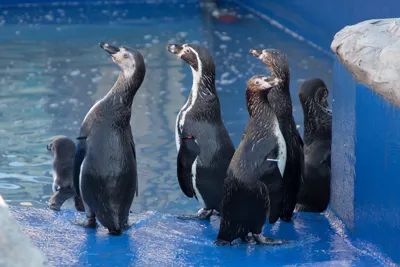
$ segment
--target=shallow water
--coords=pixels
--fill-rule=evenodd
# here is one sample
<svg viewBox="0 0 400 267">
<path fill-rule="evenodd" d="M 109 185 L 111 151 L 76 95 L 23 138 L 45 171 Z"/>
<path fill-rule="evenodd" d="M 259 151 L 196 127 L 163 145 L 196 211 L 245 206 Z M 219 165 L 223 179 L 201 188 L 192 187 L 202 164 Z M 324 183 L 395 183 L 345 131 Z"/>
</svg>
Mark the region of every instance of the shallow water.
<svg viewBox="0 0 400 267">
<path fill-rule="evenodd" d="M 166 43 L 199 42 L 209 47 L 214 57 L 217 71 L 217 87 L 221 105 L 223 119 L 236 147 L 248 119 L 244 96 L 245 83 L 252 75 L 268 73 L 263 64 L 248 53 L 250 48 L 264 48 L 271 47 L 283 50 L 289 57 L 291 69 L 291 89 L 295 119 L 302 133 L 303 118 L 297 95 L 298 86 L 306 78 L 321 77 L 331 89 L 332 85 L 331 69 L 332 59 L 297 40 L 246 10 L 233 6 L 242 17 L 233 24 L 220 22 L 207 16 L 196 3 L 179 5 L 165 4 L 141 4 L 54 6 L 0 8 L 0 133 L 0 146 L 2 150 L 0 161 L 0 194 L 12 205 L 29 202 L 36 206 L 45 206 L 52 193 L 51 189 L 52 177 L 51 171 L 52 155 L 46 151 L 46 145 L 55 135 L 65 135 L 72 139 L 76 137 L 83 117 L 95 102 L 103 97 L 115 81 L 119 70 L 106 53 L 97 46 L 100 41 L 137 48 L 145 56 L 147 71 L 146 77 L 134 101 L 131 123 L 137 151 L 139 180 L 139 198 L 134 200 L 134 211 L 152 210 L 171 213 L 193 212 L 201 206 L 194 200 L 186 198 L 180 190 L 176 175 L 176 152 L 174 130 L 176 116 L 188 97 L 192 79 L 190 68 L 181 60 L 168 53 L 165 48 Z"/>
</svg>

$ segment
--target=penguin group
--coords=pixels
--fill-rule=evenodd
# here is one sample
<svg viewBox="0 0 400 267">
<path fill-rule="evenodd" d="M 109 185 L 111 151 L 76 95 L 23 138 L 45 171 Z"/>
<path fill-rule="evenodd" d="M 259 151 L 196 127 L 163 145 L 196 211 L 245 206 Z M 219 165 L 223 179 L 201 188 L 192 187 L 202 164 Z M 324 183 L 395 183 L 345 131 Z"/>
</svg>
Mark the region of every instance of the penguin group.
<svg viewBox="0 0 400 267">
<path fill-rule="evenodd" d="M 288 58 L 282 51 L 275 49 L 250 49 L 249 53 L 263 62 L 270 74 L 259 74 L 249 77 L 245 90 L 246 105 L 249 116 L 240 144 L 235 148 L 222 119 L 220 103 L 215 84 L 215 63 L 209 50 L 204 46 L 197 44 L 168 44 L 165 49 L 188 64 L 192 71 L 192 87 L 186 102 L 180 110 L 176 118 L 175 130 L 177 179 L 183 194 L 202 203 L 202 207 L 197 213 L 179 215 L 178 220 L 209 220 L 213 213 L 220 217 L 219 231 L 214 243 L 218 245 L 230 245 L 237 238 L 247 242 L 252 238 L 257 244 L 274 245 L 287 244 L 287 240 L 273 239 L 262 234 L 266 221 L 272 224 L 280 220 L 287 223 L 292 221 L 294 212 L 322 212 L 328 207 L 330 196 L 331 112 L 327 100 L 329 92 L 324 82 L 318 78 L 306 79 L 297 91 L 304 115 L 304 133 L 302 138 L 297 128 L 292 112 L 292 103 L 290 91 L 290 75 Z M 129 227 L 128 220 L 131 205 L 138 193 L 137 159 L 130 121 L 133 100 L 146 75 L 146 68 L 143 56 L 139 51 L 126 46 L 114 46 L 101 41 L 100 46 L 120 68 L 120 73 L 114 85 L 105 96 L 94 104 L 83 119 L 75 142 L 65 137 L 54 138 L 46 148 L 54 154 L 53 169 L 53 195 L 49 201 L 49 208 L 59 210 L 67 199 L 73 197 L 76 209 L 85 212 L 86 220 L 80 224 L 85 227 L 97 227 L 97 221 L 113 235 L 121 235 L 123 230 Z"/>
</svg>

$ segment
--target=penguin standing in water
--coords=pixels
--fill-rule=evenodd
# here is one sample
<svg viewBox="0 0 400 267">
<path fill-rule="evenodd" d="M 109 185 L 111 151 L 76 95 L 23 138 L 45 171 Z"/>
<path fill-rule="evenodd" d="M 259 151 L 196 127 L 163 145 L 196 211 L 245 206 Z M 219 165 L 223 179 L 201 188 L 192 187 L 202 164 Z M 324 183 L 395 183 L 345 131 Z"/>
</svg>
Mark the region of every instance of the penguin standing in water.
<svg viewBox="0 0 400 267">
<path fill-rule="evenodd" d="M 74 159 L 74 182 L 77 194 L 81 195 L 86 212 L 87 220 L 84 226 L 89 227 L 96 227 L 96 217 L 101 224 L 107 228 L 110 234 L 120 235 L 122 230 L 127 224 L 130 207 L 134 198 L 134 194 L 138 195 L 138 183 L 135 147 L 130 124 L 132 103 L 135 95 L 144 80 L 146 70 L 143 57 L 138 51 L 124 46 L 118 48 L 106 43 L 99 43 L 100 47 L 110 54 L 114 62 L 119 65 L 121 71 L 117 80 L 106 96 L 97 102 L 89 111 L 85 117 L 81 126 Z"/>
<path fill-rule="evenodd" d="M 228 245 L 238 237 L 246 241 L 250 232 L 258 244 L 276 245 L 286 243 L 286 241 L 267 238 L 262 235 L 262 230 L 267 218 L 271 224 L 278 220 L 282 212 L 284 195 L 283 180 L 287 154 L 286 143 L 280 129 L 278 120 L 271 106 L 268 95 L 279 88 L 278 85 L 282 82 L 279 78 L 257 75 L 248 80 L 246 91 L 246 103 L 250 118 L 246 126 L 244 135 L 232 159 L 228 169 L 225 183 L 220 225 L 218 236 L 215 245 Z"/>
<path fill-rule="evenodd" d="M 302 177 L 302 173 L 304 161 L 303 150 L 303 142 L 296 126 L 292 113 L 292 102 L 289 88 L 290 78 L 289 66 L 287 56 L 279 50 L 273 49 L 267 49 L 261 50 L 251 49 L 250 53 L 254 56 L 258 57 L 267 67 L 270 71 L 272 75 L 282 80 L 282 81 L 274 91 L 273 89 L 268 96 L 271 106 L 275 113 L 278 119 L 280 128 L 285 139 L 287 147 L 287 161 L 285 171 L 283 176 L 284 184 L 284 204 L 282 213 L 280 217 L 282 221 L 289 222 L 291 220 L 296 204 L 299 187 Z"/>
<path fill-rule="evenodd" d="M 74 201 L 75 207 L 78 211 L 84 211 L 82 200 L 76 195 L 73 184 L 73 160 L 75 149 L 75 144 L 72 140 L 68 138 L 63 136 L 59 136 L 52 139 L 52 140 L 46 147 L 48 151 L 52 152 L 54 156 L 53 163 L 53 183 L 52 187 L 53 191 L 53 194 L 49 201 L 48 205 L 50 209 L 56 210 L 60 210 L 63 204 L 70 198 L 74 197 Z"/>
<path fill-rule="evenodd" d="M 299 98 L 302 105 L 304 116 L 304 167 L 303 180 L 301 184 L 296 207 L 296 211 L 311 212 L 324 212 L 328 205 L 330 200 L 331 159 L 332 123 L 332 113 L 329 108 L 327 99 L 329 94 L 327 87 L 321 79 L 315 78 L 304 81 L 299 90 Z"/>
<path fill-rule="evenodd" d="M 212 214 L 213 210 L 219 212 L 223 194 L 223 185 L 227 169 L 235 150 L 229 135 L 223 123 L 221 116 L 220 105 L 215 86 L 215 67 L 213 59 L 207 48 L 194 44 L 171 44 L 167 46 L 167 50 L 179 57 L 189 64 L 192 70 L 193 78 L 193 85 L 188 99 L 186 103 L 182 108 L 177 116 L 175 133 L 176 137 L 176 144 L 178 153 L 177 162 L 177 174 L 179 183 L 182 190 L 185 195 L 190 198 L 194 197 L 204 203 L 204 207 L 194 215 L 186 215 L 177 217 L 181 219 L 194 219 L 205 220 L 209 219 Z"/>
</svg>

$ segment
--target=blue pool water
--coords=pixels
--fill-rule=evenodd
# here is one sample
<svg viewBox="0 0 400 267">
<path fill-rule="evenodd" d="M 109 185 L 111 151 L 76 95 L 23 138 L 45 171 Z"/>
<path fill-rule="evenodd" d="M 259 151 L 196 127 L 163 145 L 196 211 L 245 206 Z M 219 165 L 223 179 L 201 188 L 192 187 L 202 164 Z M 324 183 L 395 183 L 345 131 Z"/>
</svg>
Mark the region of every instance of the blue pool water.
<svg viewBox="0 0 400 267">
<path fill-rule="evenodd" d="M 138 48 L 146 60 L 147 72 L 144 82 L 134 100 L 131 124 L 137 147 L 139 184 L 139 198 L 135 199 L 133 208 L 136 213 L 148 210 L 172 213 L 193 212 L 200 207 L 196 201 L 185 197 L 180 190 L 176 176 L 176 152 L 174 136 L 174 126 L 177 113 L 186 101 L 192 82 L 190 67 L 181 60 L 168 53 L 165 48 L 166 43 L 199 42 L 207 46 L 214 56 L 217 73 L 217 87 L 222 107 L 223 119 L 236 147 L 248 118 L 244 97 L 245 83 L 252 75 L 268 73 L 263 64 L 248 53 L 250 48 L 270 47 L 279 48 L 288 54 L 291 67 L 291 86 L 294 112 L 296 123 L 302 126 L 302 114 L 297 95 L 297 89 L 303 79 L 316 76 L 324 79 L 329 87 L 332 83 L 331 70 L 332 63 L 331 59 L 249 12 L 236 6 L 229 5 L 242 17 L 232 24 L 220 22 L 203 12 L 198 3 L 193 3 L 176 5 L 172 4 L 64 5 L 10 8 L 1 8 L 0 13 L 0 65 L 5 67 L 0 70 L 0 145 L 2 152 L 0 163 L 0 194 L 12 205 L 29 202 L 38 207 L 44 206 L 51 195 L 52 176 L 51 171 L 52 155 L 44 149 L 54 135 L 65 135 L 74 139 L 77 135 L 81 121 L 92 105 L 106 94 L 116 79 L 119 69 L 97 45 L 101 41 Z"/>
</svg>

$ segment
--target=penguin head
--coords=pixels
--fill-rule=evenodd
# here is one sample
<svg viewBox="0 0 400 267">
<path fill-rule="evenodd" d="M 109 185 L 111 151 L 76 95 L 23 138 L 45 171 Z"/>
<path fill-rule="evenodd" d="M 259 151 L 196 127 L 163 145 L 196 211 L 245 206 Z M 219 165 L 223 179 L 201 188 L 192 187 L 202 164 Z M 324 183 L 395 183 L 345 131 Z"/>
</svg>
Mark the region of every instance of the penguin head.
<svg viewBox="0 0 400 267">
<path fill-rule="evenodd" d="M 101 48 L 110 54 L 112 59 L 121 69 L 125 77 L 125 78 L 129 78 L 133 76 L 133 74 L 137 71 L 138 67 L 144 67 L 144 61 L 143 57 L 140 52 L 134 49 L 125 46 L 117 47 L 111 45 L 107 43 L 101 42 L 98 44 Z"/>
<path fill-rule="evenodd" d="M 282 52 L 276 49 L 250 49 L 250 54 L 260 59 L 275 76 L 282 78 L 287 78 L 289 69 L 288 64 L 288 59 L 286 55 Z"/>
<path fill-rule="evenodd" d="M 72 159 L 73 155 L 75 151 L 75 143 L 70 139 L 66 137 L 62 136 L 58 136 L 53 138 L 51 142 L 47 144 L 46 149 L 56 155 L 60 157 L 70 157 L 72 161 Z"/>
<path fill-rule="evenodd" d="M 247 90 L 252 92 L 255 93 L 267 93 L 267 94 L 274 88 L 279 85 L 282 81 L 280 78 L 273 76 L 256 75 L 254 76 L 248 80 L 247 85 Z"/>
<path fill-rule="evenodd" d="M 206 47 L 196 44 L 168 44 L 166 47 L 167 50 L 173 54 L 181 58 L 190 65 L 194 73 L 201 75 L 215 75 L 215 67 L 213 59 L 209 51 Z"/>
<path fill-rule="evenodd" d="M 324 81 L 318 78 L 312 78 L 303 82 L 299 89 L 299 94 L 298 92 L 299 98 L 300 100 L 303 105 L 309 105 L 313 103 L 314 103 L 323 107 L 324 108 L 328 108 L 328 98 L 329 92 L 326 85 L 325 85 Z"/>
</svg>

